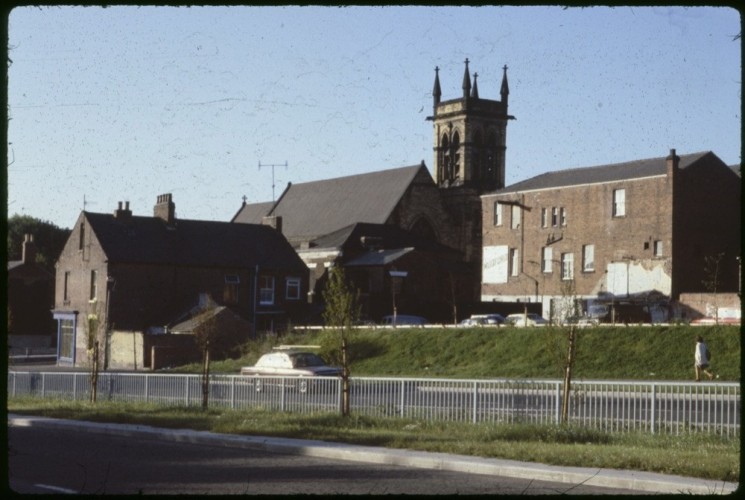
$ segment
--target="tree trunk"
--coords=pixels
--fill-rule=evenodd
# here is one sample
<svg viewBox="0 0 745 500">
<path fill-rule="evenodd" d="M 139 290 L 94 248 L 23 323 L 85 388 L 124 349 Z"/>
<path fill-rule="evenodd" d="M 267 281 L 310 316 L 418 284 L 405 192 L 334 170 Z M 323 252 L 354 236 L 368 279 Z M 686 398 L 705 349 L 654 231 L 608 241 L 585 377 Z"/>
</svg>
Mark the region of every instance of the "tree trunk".
<svg viewBox="0 0 745 500">
<path fill-rule="evenodd" d="M 209 391 L 209 365 L 210 361 L 209 352 L 209 348 L 205 348 L 203 354 L 202 386 L 202 409 L 206 411 L 208 407 Z"/>
<path fill-rule="evenodd" d="M 342 416 L 346 417 L 350 415 L 350 393 L 349 372 L 347 352 L 347 347 L 346 336 L 342 334 Z"/>
<path fill-rule="evenodd" d="M 99 342 L 95 340 L 93 348 L 93 358 L 91 364 L 91 372 L 90 376 L 91 388 L 91 393 L 90 402 L 95 403 L 97 399 L 97 384 L 99 368 L 98 364 L 99 346 Z"/>
<path fill-rule="evenodd" d="M 565 425 L 568 421 L 569 401 L 571 391 L 572 369 L 574 361 L 575 337 L 575 330 L 574 326 L 570 326 L 568 337 L 568 344 L 565 365 L 565 369 L 563 385 L 563 391 L 561 415 L 561 423 Z"/>
</svg>

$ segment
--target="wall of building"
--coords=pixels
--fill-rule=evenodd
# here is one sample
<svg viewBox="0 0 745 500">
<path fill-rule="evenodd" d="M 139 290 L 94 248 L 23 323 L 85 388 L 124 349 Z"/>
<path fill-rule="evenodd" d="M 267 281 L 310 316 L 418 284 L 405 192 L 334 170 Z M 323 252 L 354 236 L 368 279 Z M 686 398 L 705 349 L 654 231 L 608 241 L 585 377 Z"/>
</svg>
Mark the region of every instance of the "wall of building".
<svg viewBox="0 0 745 500">
<path fill-rule="evenodd" d="M 568 281 L 561 278 L 562 254 L 572 254 L 574 273 L 571 293 L 580 296 L 614 293 L 623 295 L 656 290 L 668 295 L 671 286 L 672 216 L 672 184 L 665 175 L 651 178 L 525 192 L 487 195 L 482 197 L 483 226 L 482 300 L 500 299 L 504 296 L 521 297 L 525 300 L 543 301 L 543 296 L 566 296 Z M 613 192 L 618 189 L 625 189 L 625 216 L 613 216 Z M 585 245 L 594 245 L 594 265 L 585 269 L 583 265 L 583 249 Z M 542 265 L 542 248 L 551 248 L 551 269 L 547 272 Z M 495 202 L 502 203 L 501 225 L 495 225 Z M 512 227 L 513 206 L 519 212 L 520 224 Z M 510 249 L 517 250 L 517 262 L 510 262 Z M 543 209 L 548 211 L 547 227 L 542 227 Z M 654 255 L 655 243 L 661 244 L 662 255 Z M 554 207 L 558 215 L 555 226 L 552 219 Z M 513 263 L 517 270 L 512 272 Z"/>
</svg>

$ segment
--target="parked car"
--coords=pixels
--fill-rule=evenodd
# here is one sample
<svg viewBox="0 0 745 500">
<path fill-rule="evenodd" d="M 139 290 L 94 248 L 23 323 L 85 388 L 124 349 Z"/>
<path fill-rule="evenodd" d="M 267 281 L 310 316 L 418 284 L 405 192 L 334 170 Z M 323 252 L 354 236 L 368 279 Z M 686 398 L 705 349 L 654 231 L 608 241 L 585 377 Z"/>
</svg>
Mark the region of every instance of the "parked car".
<svg viewBox="0 0 745 500">
<path fill-rule="evenodd" d="M 572 316 L 564 320 L 563 324 L 567 326 L 574 326 L 582 328 L 587 327 L 597 326 L 600 322 L 598 320 L 587 316 Z"/>
<path fill-rule="evenodd" d="M 505 317 L 499 314 L 492 313 L 490 314 L 486 314 L 472 315 L 471 318 L 473 319 L 482 320 L 484 325 L 500 325 L 505 324 L 506 320 Z"/>
<path fill-rule="evenodd" d="M 399 314 L 394 317 L 393 315 L 384 316 L 381 322 L 383 325 L 398 326 L 406 325 L 409 326 L 421 326 L 426 324 L 427 322 L 426 318 L 419 316 L 411 315 Z"/>
<path fill-rule="evenodd" d="M 463 320 L 458 324 L 461 326 L 499 326 L 505 324 L 506 320 L 502 315 L 496 314 L 478 314 L 470 316 L 472 317 Z"/>
<path fill-rule="evenodd" d="M 514 326 L 520 327 L 531 326 L 544 326 L 548 323 L 547 320 L 542 317 L 536 313 L 515 313 L 507 316 L 506 319 L 507 322 Z"/>
<path fill-rule="evenodd" d="M 268 353 L 261 356 L 255 365 L 241 368 L 241 375 L 254 376 L 299 377 L 297 378 L 326 376 L 333 377 L 341 376 L 343 370 L 339 367 L 328 366 L 322 358 L 313 352 L 290 350 L 282 350 Z M 307 381 L 299 381 L 297 388 L 302 392 L 306 392 L 308 388 Z M 265 382 L 257 378 L 254 382 L 257 391 L 261 391 Z"/>
</svg>

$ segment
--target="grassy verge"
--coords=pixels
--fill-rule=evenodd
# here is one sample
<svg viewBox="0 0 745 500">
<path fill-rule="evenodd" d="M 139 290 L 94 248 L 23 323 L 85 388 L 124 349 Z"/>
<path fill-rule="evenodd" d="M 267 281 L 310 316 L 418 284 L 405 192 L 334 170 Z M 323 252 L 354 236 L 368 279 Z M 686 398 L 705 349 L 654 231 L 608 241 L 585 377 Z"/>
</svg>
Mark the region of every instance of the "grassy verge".
<svg viewBox="0 0 745 500">
<path fill-rule="evenodd" d="M 353 415 L 347 419 L 335 414 L 302 415 L 251 410 L 235 410 L 212 408 L 206 411 L 192 407 L 165 407 L 148 404 L 101 402 L 94 404 L 83 402 L 44 400 L 32 398 L 12 398 L 7 401 L 9 412 L 14 413 L 91 421 L 148 425 L 167 428 L 192 429 L 221 433 L 311 439 L 385 447 L 449 453 L 561 465 L 646 471 L 725 481 L 739 481 L 740 439 L 696 434 L 672 436 L 655 436 L 641 433 L 611 434 L 585 428 L 507 424 L 481 424 L 430 422 L 401 419 L 373 418 Z"/>
<path fill-rule="evenodd" d="M 561 362 L 566 348 L 566 330 L 559 328 L 476 328 L 450 329 L 361 329 L 354 332 L 349 340 L 352 376 L 388 376 L 474 378 L 562 378 Z M 713 355 L 712 367 L 722 381 L 740 381 L 741 334 L 738 326 L 717 326 L 695 327 L 680 325 L 676 326 L 612 326 L 582 329 L 578 332 L 573 375 L 575 379 L 662 380 L 694 380 L 693 357 L 696 335 L 703 335 Z M 212 372 L 239 373 L 240 367 L 254 364 L 259 356 L 278 344 L 313 344 L 321 346 L 320 354 L 331 363 L 338 364 L 338 336 L 330 331 L 314 331 L 267 338 L 246 344 L 241 358 L 212 363 Z M 199 372 L 200 366 L 179 367 L 179 371 Z"/>
</svg>

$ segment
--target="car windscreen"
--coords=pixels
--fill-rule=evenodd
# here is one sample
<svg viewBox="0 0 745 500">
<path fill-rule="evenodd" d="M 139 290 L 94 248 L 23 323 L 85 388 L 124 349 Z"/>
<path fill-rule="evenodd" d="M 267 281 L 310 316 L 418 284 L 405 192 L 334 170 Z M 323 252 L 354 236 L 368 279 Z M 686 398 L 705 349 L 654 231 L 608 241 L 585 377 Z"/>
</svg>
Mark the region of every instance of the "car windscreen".
<svg viewBox="0 0 745 500">
<path fill-rule="evenodd" d="M 325 362 L 318 355 L 311 353 L 295 353 L 290 355 L 294 368 L 306 367 L 310 367 L 325 366 Z"/>
</svg>

